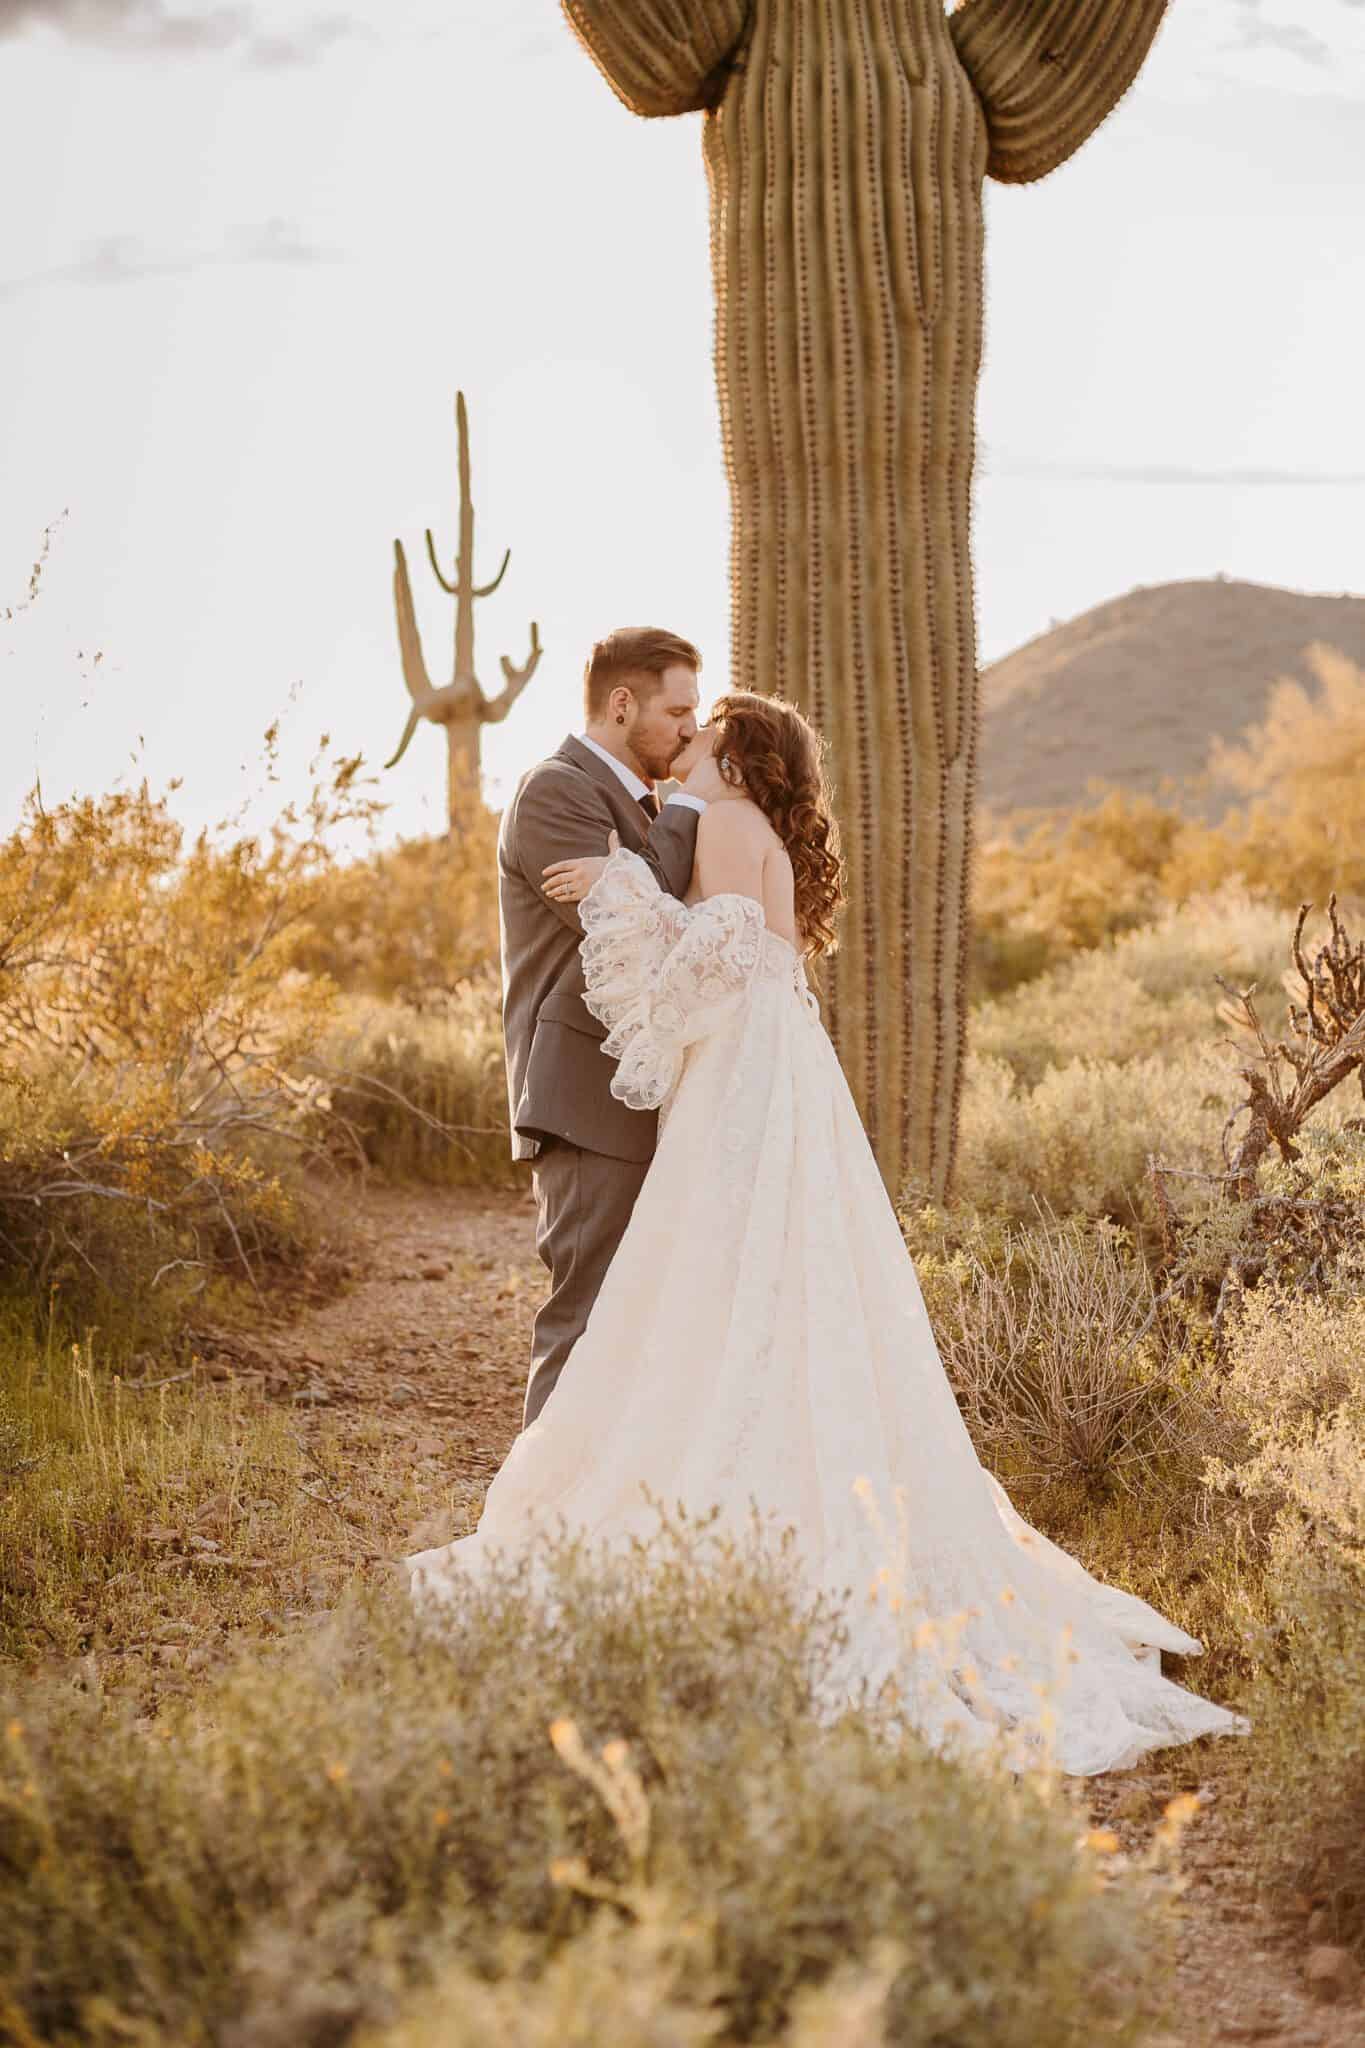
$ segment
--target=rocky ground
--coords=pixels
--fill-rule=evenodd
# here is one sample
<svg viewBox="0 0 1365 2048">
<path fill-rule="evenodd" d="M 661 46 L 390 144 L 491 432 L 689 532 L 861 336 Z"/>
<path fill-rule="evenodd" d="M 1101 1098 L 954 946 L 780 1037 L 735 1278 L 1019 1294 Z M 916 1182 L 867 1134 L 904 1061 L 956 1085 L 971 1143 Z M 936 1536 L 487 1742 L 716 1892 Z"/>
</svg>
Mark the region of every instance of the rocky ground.
<svg viewBox="0 0 1365 2048">
<path fill-rule="evenodd" d="M 247 1380 L 297 1412 L 304 1437 L 317 1443 L 319 1502 L 336 1524 L 331 1564 L 312 1588 L 315 1601 L 360 1561 L 443 1540 L 474 1525 L 483 1493 L 519 1427 L 530 1324 L 545 1276 L 533 1250 L 533 1209 L 528 1194 L 375 1187 L 358 1196 L 348 1231 L 349 1282 L 345 1290 L 248 1335 L 216 1335 L 204 1360 L 209 1373 Z M 1200 1808 L 1185 1836 L 1182 1863 L 1188 1882 L 1180 1917 L 1173 2010 L 1180 2017 L 1159 2048 L 1206 2048 L 1225 2042 L 1293 2043 L 1304 2048 L 1359 2048 L 1365 2041 L 1365 2010 L 1350 1962 L 1331 1947 L 1318 1901 L 1303 1896 L 1287 1910 L 1260 1897 L 1246 1865 L 1239 1810 L 1246 1759 L 1240 1743 L 1205 1743 L 1089 1786 L 1094 1825 L 1114 1831 L 1121 1854 L 1142 1855 L 1169 1799 L 1182 1792 L 1198 1792 Z"/>
</svg>

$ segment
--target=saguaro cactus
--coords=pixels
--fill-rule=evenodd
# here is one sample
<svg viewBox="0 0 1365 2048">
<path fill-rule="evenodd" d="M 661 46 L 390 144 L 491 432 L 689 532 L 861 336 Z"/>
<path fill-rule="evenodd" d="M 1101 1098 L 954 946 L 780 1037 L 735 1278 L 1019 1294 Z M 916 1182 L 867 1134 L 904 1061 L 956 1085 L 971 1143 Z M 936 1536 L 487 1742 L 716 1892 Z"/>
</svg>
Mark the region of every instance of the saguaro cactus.
<svg viewBox="0 0 1365 2048">
<path fill-rule="evenodd" d="M 505 656 L 500 659 L 506 685 L 497 697 L 486 697 L 476 675 L 474 652 L 474 602 L 496 591 L 510 562 L 510 548 L 492 582 L 477 587 L 473 579 L 474 529 L 466 403 L 462 391 L 456 401 L 460 506 L 458 550 L 453 583 L 442 571 L 430 528 L 424 533 L 430 562 L 441 587 L 456 600 L 453 681 L 437 689 L 429 681 L 416 620 L 405 553 L 401 540 L 395 540 L 394 596 L 403 673 L 413 703 L 398 748 L 385 767 L 393 767 L 402 756 L 422 718 L 444 727 L 448 746 L 448 813 L 451 833 L 459 832 L 481 802 L 481 738 L 484 725 L 503 721 L 535 671 L 542 653 L 537 624 L 532 623 L 530 652 L 525 665 L 516 668 Z"/>
<path fill-rule="evenodd" d="M 738 687 L 784 691 L 827 733 L 850 868 L 850 904 L 829 987 L 830 1026 L 884 1172 L 893 1187 L 912 1169 L 943 1192 L 952 1173 L 964 1043 L 968 894 L 978 707 L 969 520 L 983 300 L 983 180 L 1032 181 L 1070 157 L 1137 75 L 1166 0 L 968 0 L 949 17 L 940 0 L 561 0 L 570 24 L 620 99 L 641 116 L 704 110 L 704 153 L 710 189 L 720 415 L 733 508 L 733 681 Z"/>
</svg>

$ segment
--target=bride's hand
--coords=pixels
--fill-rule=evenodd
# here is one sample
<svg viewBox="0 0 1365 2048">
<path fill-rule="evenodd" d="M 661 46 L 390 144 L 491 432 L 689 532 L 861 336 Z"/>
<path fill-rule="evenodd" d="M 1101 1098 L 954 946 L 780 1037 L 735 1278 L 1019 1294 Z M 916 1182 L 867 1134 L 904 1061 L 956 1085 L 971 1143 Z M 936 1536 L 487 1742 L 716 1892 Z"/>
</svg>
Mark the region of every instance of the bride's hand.
<svg viewBox="0 0 1365 2048">
<path fill-rule="evenodd" d="M 601 876 L 609 855 L 562 860 L 549 864 L 543 869 L 544 893 L 553 900 L 574 903 L 582 901 Z M 614 830 L 609 837 L 610 852 L 614 853 L 619 848 L 619 836 Z"/>
</svg>

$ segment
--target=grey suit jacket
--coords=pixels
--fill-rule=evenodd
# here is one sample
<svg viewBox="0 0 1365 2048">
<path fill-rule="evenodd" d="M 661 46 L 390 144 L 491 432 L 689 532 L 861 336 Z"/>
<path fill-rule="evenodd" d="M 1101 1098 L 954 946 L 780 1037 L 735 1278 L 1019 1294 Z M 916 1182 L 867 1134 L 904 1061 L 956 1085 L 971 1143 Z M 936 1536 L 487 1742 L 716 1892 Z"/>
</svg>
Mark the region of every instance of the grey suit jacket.
<svg viewBox="0 0 1365 2048">
<path fill-rule="evenodd" d="M 581 1148 L 623 1160 L 644 1161 L 652 1157 L 657 1137 L 657 1115 L 628 1109 L 609 1093 L 614 1064 L 599 1049 L 605 1030 L 584 1005 L 584 977 L 578 949 L 583 933 L 576 904 L 552 903 L 543 893 L 542 868 L 557 859 L 608 853 L 608 834 L 615 828 L 622 846 L 643 855 L 665 892 L 683 898 L 692 874 L 699 814 L 689 806 L 667 805 L 653 824 L 608 766 L 572 736 L 553 755 L 527 772 L 503 815 L 498 850 L 504 1034 L 514 1159 L 535 1158 L 544 1136 L 555 1135 Z"/>
</svg>

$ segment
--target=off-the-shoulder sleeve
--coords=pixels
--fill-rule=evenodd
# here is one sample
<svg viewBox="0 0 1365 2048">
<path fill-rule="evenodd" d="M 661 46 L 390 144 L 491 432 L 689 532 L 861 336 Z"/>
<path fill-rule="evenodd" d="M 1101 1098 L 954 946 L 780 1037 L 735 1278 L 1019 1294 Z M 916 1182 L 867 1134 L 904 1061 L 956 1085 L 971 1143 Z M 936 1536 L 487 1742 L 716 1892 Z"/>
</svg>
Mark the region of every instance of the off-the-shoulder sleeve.
<svg viewBox="0 0 1365 2048">
<path fill-rule="evenodd" d="M 579 947 L 584 966 L 587 1008 L 609 1028 L 601 1050 L 619 1063 L 611 1081 L 611 1093 L 631 1108 L 650 1110 L 661 1107 L 678 1083 L 686 1047 L 717 1029 L 744 997 L 760 964 L 765 921 L 761 904 L 737 893 L 718 895 L 688 909 L 662 893 L 646 864 L 624 848 L 610 857 L 602 874 L 579 908 L 586 936 Z"/>
</svg>

